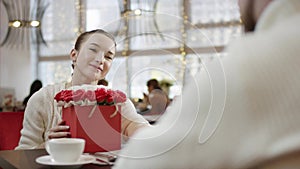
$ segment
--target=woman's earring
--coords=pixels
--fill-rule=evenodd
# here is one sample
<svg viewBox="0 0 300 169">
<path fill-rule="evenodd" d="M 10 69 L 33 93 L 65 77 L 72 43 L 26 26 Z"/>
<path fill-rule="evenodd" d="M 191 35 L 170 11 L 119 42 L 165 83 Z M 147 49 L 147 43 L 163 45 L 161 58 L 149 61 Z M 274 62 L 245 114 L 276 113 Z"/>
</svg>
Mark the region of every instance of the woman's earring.
<svg viewBox="0 0 300 169">
<path fill-rule="evenodd" d="M 76 62 L 76 60 L 73 60 L 72 67 L 74 69 Z"/>
</svg>

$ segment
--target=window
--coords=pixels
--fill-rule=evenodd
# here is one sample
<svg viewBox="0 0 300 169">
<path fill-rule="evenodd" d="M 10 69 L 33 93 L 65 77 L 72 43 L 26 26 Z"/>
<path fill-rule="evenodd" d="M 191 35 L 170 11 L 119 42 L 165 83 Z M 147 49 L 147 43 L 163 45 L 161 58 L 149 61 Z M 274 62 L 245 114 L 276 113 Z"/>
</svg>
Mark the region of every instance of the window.
<svg viewBox="0 0 300 169">
<path fill-rule="evenodd" d="M 112 67 L 107 77 L 110 86 L 127 92 L 130 97 L 135 98 L 143 98 L 143 93 L 147 93 L 146 81 L 152 78 L 156 78 L 161 81 L 166 80 L 174 83 L 169 92 L 169 98 L 179 94 L 187 76 L 192 75 L 201 69 L 201 65 L 202 59 L 209 59 L 214 56 L 223 56 L 222 50 L 232 38 L 238 37 L 242 32 L 242 27 L 239 20 L 239 13 L 237 5 L 237 0 L 192 0 L 188 1 L 176 0 L 158 0 L 155 9 L 152 1 L 132 1 L 130 8 L 133 13 L 128 13 L 127 17 L 123 17 L 124 8 L 122 6 L 122 1 L 92 0 L 85 0 L 81 7 L 74 0 L 51 0 L 43 21 L 43 33 L 48 46 L 40 45 L 40 56 L 38 69 L 40 78 L 44 84 L 56 83 L 70 78 L 72 70 L 70 61 L 68 55 L 73 45 L 81 24 L 85 24 L 84 29 L 89 30 L 101 28 L 111 33 L 116 37 L 117 45 L 117 54 Z M 141 15 L 134 15 L 135 9 L 141 9 Z M 127 53 L 126 58 L 121 54 Z M 190 2 L 186 4 L 181 4 L 184 2 Z M 183 7 L 184 5 L 185 13 L 183 13 Z M 81 9 L 81 13 L 77 10 Z"/>
</svg>

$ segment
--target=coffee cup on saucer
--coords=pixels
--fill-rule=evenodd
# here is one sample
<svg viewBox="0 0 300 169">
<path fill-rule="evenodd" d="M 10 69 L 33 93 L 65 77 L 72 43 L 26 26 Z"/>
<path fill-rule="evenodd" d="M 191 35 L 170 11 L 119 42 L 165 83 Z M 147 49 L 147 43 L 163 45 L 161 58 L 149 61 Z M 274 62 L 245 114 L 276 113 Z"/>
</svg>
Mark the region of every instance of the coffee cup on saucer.
<svg viewBox="0 0 300 169">
<path fill-rule="evenodd" d="M 46 150 L 50 155 L 52 159 L 56 162 L 65 163 L 70 163 L 78 161 L 80 157 L 83 153 L 85 145 L 85 141 L 84 139 L 76 138 L 60 138 L 56 139 L 52 139 L 46 142 Z"/>
</svg>

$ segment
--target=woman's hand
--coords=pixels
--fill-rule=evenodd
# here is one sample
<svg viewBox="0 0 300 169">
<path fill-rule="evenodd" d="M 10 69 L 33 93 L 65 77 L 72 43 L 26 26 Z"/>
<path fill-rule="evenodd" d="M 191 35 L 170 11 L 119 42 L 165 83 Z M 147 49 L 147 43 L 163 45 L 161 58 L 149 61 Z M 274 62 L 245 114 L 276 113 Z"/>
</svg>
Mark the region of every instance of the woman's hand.
<svg viewBox="0 0 300 169">
<path fill-rule="evenodd" d="M 71 137 L 70 128 L 71 127 L 67 126 L 65 121 L 60 121 L 57 126 L 54 127 L 50 129 L 50 131 L 48 137 L 50 139 L 56 138 L 60 138 Z"/>
</svg>

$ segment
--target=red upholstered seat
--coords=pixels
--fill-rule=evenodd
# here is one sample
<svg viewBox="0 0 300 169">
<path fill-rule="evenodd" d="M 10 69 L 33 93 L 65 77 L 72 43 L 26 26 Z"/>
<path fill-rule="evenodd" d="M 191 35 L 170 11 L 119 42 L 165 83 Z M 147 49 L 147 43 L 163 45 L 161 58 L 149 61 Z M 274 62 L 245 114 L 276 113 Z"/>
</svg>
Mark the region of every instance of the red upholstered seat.
<svg viewBox="0 0 300 169">
<path fill-rule="evenodd" d="M 24 114 L 24 112 L 0 112 L 0 150 L 11 150 L 15 148 L 18 144 L 18 143 L 20 136 L 20 130 L 22 129 L 22 125 Z"/>
</svg>

